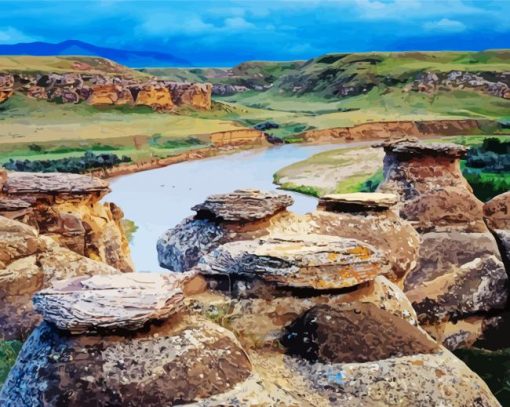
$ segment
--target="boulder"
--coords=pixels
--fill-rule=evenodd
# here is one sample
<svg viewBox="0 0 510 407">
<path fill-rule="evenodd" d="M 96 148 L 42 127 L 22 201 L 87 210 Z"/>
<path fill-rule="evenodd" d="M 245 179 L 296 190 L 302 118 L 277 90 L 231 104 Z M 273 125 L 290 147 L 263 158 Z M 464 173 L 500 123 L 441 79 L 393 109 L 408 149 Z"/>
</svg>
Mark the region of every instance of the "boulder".
<svg viewBox="0 0 510 407">
<path fill-rule="evenodd" d="M 317 290 L 350 287 L 372 279 L 389 271 L 388 261 L 374 248 L 356 240 L 331 236 L 310 234 L 305 236 L 294 235 L 278 236 L 248 241 L 237 241 L 224 244 L 206 255 L 201 259 L 197 268 L 202 274 L 211 275 L 223 274 L 230 275 L 254 275 L 271 282 L 284 286 L 313 288 Z"/>
<path fill-rule="evenodd" d="M 76 405 L 83 404 L 99 406 L 118 405 L 170 406 L 196 402 L 231 390 L 251 377 L 252 364 L 232 333 L 206 320 L 189 317 L 176 317 L 157 325 L 151 325 L 148 330 L 104 335 L 70 335 L 45 322 L 39 326 L 25 343 L 0 393 L 0 404 L 9 406 L 24 405 L 36 407 L 50 405 Z"/>
<path fill-rule="evenodd" d="M 51 238 L 40 235 L 34 228 L 19 222 L 0 216 L 0 318 L 1 334 L 0 339 L 20 339 L 25 337 L 41 319 L 33 310 L 31 298 L 34 293 L 49 286 L 56 281 L 78 276 L 89 276 L 101 274 L 114 274 L 120 271 L 106 264 L 92 260 L 60 246 Z"/>
<path fill-rule="evenodd" d="M 126 273 L 121 275 L 110 275 L 86 277 L 79 277 L 55 283 L 50 287 L 35 294 L 33 298 L 34 308 L 42 315 L 44 320 L 53 324 L 60 329 L 68 331 L 73 334 L 88 333 L 99 331 L 124 329 L 129 330 L 136 330 L 144 326 L 148 321 L 166 319 L 180 310 L 183 304 L 183 290 L 184 280 L 189 277 L 184 274 L 134 273 Z"/>
<path fill-rule="evenodd" d="M 401 201 L 397 206 L 400 216 L 410 222 L 421 235 L 421 245 L 416 267 L 406 275 L 404 283 L 405 290 L 418 312 L 420 322 L 428 325 L 429 332 L 439 332 L 432 326 L 475 316 L 487 316 L 505 308 L 507 300 L 507 278 L 496 242 L 484 222 L 483 205 L 472 193 L 471 188 L 463 177 L 460 168 L 459 159 L 466 154 L 466 147 L 450 144 L 428 143 L 407 139 L 382 143 L 386 153 L 384 161 L 384 180 L 379 187 L 379 191 L 396 193 Z M 460 343 L 452 339 L 447 344 Z M 450 338 L 457 335 L 453 332 L 449 332 Z M 463 335 L 459 330 L 458 337 Z"/>
<path fill-rule="evenodd" d="M 484 205 L 484 216 L 488 226 L 496 237 L 500 245 L 502 255 L 506 262 L 508 272 L 510 272 L 510 192 L 505 193 L 495 197 Z"/>
<path fill-rule="evenodd" d="M 123 271 L 133 271 L 128 242 L 122 227 L 123 212 L 116 205 L 108 203 L 102 203 L 101 199 L 110 191 L 108 183 L 101 179 L 85 175 L 52 173 L 8 172 L 0 193 L 0 215 L 8 217 L 36 227 L 40 233 L 51 237 L 62 245 L 80 254 L 106 263 Z"/>
<path fill-rule="evenodd" d="M 327 304 L 315 306 L 303 314 L 287 327 L 280 341 L 291 355 L 298 355 L 313 362 L 336 363 L 368 362 L 397 357 L 427 353 L 433 353 L 439 350 L 437 343 L 417 328 L 406 321 L 370 303 L 350 302 L 352 303 L 331 305 Z"/>
<path fill-rule="evenodd" d="M 223 221 L 235 222 L 252 221 L 263 219 L 273 215 L 280 211 L 284 210 L 289 206 L 293 204 L 293 199 L 288 195 L 279 194 L 272 192 L 264 192 L 257 190 L 237 190 L 231 193 L 225 194 L 212 195 L 206 199 L 206 201 L 193 207 L 192 210 L 196 211 L 199 218 L 216 219 Z"/>
<path fill-rule="evenodd" d="M 377 276 L 375 279 L 363 284 L 348 292 L 336 291 L 301 292 L 297 293 L 280 286 L 277 291 L 265 284 L 257 291 L 250 287 L 251 281 L 242 280 L 238 283 L 243 287 L 234 286 L 231 290 L 221 290 L 217 288 L 213 291 L 202 292 L 189 298 L 190 308 L 199 313 L 208 317 L 233 331 L 239 339 L 245 348 L 256 348 L 274 346 L 282 335 L 284 328 L 290 324 L 305 312 L 316 305 L 327 304 L 332 305 L 349 303 L 353 302 L 370 303 L 406 321 L 413 326 L 418 326 L 417 317 L 412 305 L 403 293 L 400 288 L 383 276 Z M 249 295 L 241 295 L 248 290 Z"/>
<path fill-rule="evenodd" d="M 501 406 L 482 379 L 473 372 L 462 362 L 445 349 L 435 353 L 420 354 L 384 359 L 367 363 L 315 363 L 287 358 L 287 370 L 307 379 L 310 387 L 329 401 L 326 405 L 358 407 L 373 406 L 406 406 L 421 407 L 438 406 L 461 407 L 470 406 L 497 407 Z"/>
</svg>

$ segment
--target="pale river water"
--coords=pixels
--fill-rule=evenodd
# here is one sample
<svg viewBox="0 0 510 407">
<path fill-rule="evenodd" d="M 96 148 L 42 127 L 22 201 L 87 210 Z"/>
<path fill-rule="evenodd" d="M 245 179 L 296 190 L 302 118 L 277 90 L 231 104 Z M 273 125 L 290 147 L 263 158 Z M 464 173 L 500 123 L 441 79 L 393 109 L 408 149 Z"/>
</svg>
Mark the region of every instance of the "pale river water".
<svg viewBox="0 0 510 407">
<path fill-rule="evenodd" d="M 131 243 L 132 256 L 137 271 L 161 271 L 157 260 L 156 243 L 162 233 L 193 213 L 190 208 L 212 194 L 229 192 L 241 188 L 253 188 L 265 190 L 275 190 L 277 186 L 272 183 L 274 173 L 283 167 L 306 158 L 316 153 L 346 146 L 345 144 L 328 145 L 285 145 L 243 152 L 176 164 L 161 168 L 122 176 L 111 181 L 112 192 L 106 196 L 106 200 L 116 203 L 124 212 L 126 218 L 132 220 L 138 226 Z M 316 203 L 316 198 L 297 193 L 288 192 L 294 197 L 295 203 L 290 209 L 299 213 L 305 213 L 314 210 Z"/>
</svg>

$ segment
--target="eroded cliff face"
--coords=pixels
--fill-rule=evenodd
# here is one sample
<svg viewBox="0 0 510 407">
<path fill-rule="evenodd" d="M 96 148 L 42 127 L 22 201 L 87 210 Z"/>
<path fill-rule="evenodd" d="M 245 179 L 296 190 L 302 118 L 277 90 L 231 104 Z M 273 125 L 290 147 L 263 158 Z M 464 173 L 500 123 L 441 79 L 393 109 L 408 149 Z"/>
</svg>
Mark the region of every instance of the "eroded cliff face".
<svg viewBox="0 0 510 407">
<path fill-rule="evenodd" d="M 400 197 L 399 212 L 400 216 L 410 222 L 419 233 L 421 238 L 420 251 L 417 265 L 405 278 L 404 289 L 417 312 L 420 321 L 432 335 L 451 349 L 472 344 L 490 323 L 492 315 L 505 309 L 508 298 L 508 279 L 496 241 L 484 222 L 483 205 L 472 193 L 471 188 L 461 174 L 459 160 L 467 152 L 464 147 L 451 144 L 429 144 L 406 139 L 382 144 L 386 153 L 384 161 L 385 180 L 379 187 L 379 191 L 396 193 Z"/>
<path fill-rule="evenodd" d="M 2 73 L 0 77 L 0 103 L 6 100 L 15 92 L 20 92 L 32 98 L 61 103 L 79 103 L 84 102 L 96 106 L 119 105 L 129 105 L 148 106 L 158 111 L 170 111 L 176 107 L 183 106 L 207 110 L 211 108 L 212 85 L 204 83 L 180 83 L 153 79 L 137 80 L 120 76 L 112 76 L 90 75 L 78 73 L 50 74 L 18 74 Z"/>
<path fill-rule="evenodd" d="M 133 271 L 133 265 L 130 256 L 129 245 L 121 224 L 123 213 L 114 203 L 101 203 L 101 199 L 110 191 L 107 182 L 91 176 L 55 173 L 29 173 L 1 172 L 0 215 L 32 226 L 42 235 L 51 237 L 61 245 L 79 254 L 105 263 L 122 271 Z"/>
<path fill-rule="evenodd" d="M 397 139 L 410 136 L 415 137 L 428 137 L 436 135 L 440 135 L 449 136 L 454 135 L 477 134 L 482 133 L 481 126 L 489 123 L 489 121 L 483 121 L 468 119 L 464 120 L 442 120 L 420 121 L 393 121 L 366 123 L 350 127 L 341 127 L 307 131 L 297 136 L 309 141 L 339 141 L 337 140 L 349 141 L 386 139 Z"/>
<path fill-rule="evenodd" d="M 368 239 L 369 230 L 400 228 L 402 243 L 415 241 L 416 233 L 404 220 L 389 218 L 397 196 L 368 194 L 329 197 L 313 217 L 297 217 L 285 209 L 293 201 L 288 196 L 249 190 L 212 196 L 194 208 L 198 214 L 167 233 L 159 243 L 160 259 L 189 272 L 141 273 L 74 279 L 58 282 L 36 294 L 33 302 L 45 321 L 30 335 L 0 394 L 0 401 L 8 405 L 25 404 L 37 407 L 47 403 L 72 405 L 87 400 L 99 405 L 280 406 L 356 406 L 401 404 L 423 407 L 433 405 L 463 406 L 476 405 L 490 407 L 499 405 L 483 381 L 418 326 L 417 315 L 398 285 L 387 278 L 400 282 L 412 267 L 412 260 L 397 275 L 395 265 L 404 256 L 416 257 L 416 251 L 405 254 L 394 245 Z M 326 215 L 352 220 L 358 216 L 367 238 L 345 237 L 335 223 L 317 220 Z"/>
</svg>

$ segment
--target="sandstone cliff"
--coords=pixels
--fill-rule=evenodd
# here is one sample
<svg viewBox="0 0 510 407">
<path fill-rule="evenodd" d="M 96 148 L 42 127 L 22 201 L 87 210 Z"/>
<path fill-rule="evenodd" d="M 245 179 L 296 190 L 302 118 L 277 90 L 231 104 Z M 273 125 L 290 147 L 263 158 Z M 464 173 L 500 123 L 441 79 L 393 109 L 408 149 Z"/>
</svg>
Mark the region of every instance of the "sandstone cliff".
<svg viewBox="0 0 510 407">
<path fill-rule="evenodd" d="M 123 271 L 132 271 L 133 267 L 130 255 L 128 243 L 121 225 L 123 213 L 114 203 L 101 203 L 101 199 L 109 192 L 108 182 L 90 176 L 55 173 L 8 173 L 2 172 L 0 180 L 0 215 L 23 222 L 36 228 L 40 234 L 51 237 L 63 246 L 81 255 L 103 262 Z"/>
<path fill-rule="evenodd" d="M 153 79 L 137 80 L 120 76 L 105 76 L 94 74 L 71 73 L 31 74 L 19 74 L 1 73 L 0 78 L 0 103 L 6 100 L 15 92 L 20 92 L 32 98 L 61 103 L 77 103 L 86 102 L 94 106 L 117 105 L 135 105 L 148 106 L 159 111 L 168 111 L 177 106 L 181 106 L 207 110 L 211 108 L 212 85 L 199 83 L 180 83 Z"/>
<path fill-rule="evenodd" d="M 307 141 L 354 141 L 371 140 L 392 138 L 396 139 L 409 136 L 418 137 L 427 137 L 440 135 L 447 136 L 473 134 L 478 134 L 483 133 L 482 127 L 491 123 L 486 120 L 462 119 L 460 120 L 442 120 L 420 121 L 398 121 L 374 122 L 361 124 L 351 127 L 341 127 L 307 131 L 296 136 Z"/>
</svg>

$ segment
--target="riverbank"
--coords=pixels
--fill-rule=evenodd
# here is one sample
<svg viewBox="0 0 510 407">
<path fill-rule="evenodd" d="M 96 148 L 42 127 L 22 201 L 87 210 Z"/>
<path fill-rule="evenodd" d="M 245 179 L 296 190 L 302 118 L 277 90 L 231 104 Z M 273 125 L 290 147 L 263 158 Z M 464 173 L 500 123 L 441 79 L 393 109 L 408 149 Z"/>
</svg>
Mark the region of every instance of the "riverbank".
<svg viewBox="0 0 510 407">
<path fill-rule="evenodd" d="M 369 142 L 383 139 L 410 136 L 421 138 L 433 138 L 446 136 L 485 135 L 489 131 L 498 130 L 498 123 L 488 120 L 462 120 L 401 121 L 393 121 L 366 123 L 350 127 L 339 127 L 327 129 L 307 131 L 296 136 L 296 140 L 300 140 L 303 145 L 316 145 L 336 143 L 347 143 Z M 213 157 L 245 150 L 272 146 L 266 139 L 263 132 L 249 128 L 212 133 L 208 135 L 201 135 L 209 140 L 210 146 L 190 149 L 175 155 L 164 157 L 153 157 L 140 160 L 136 162 L 123 164 L 113 167 L 90 171 L 91 175 L 103 178 L 113 178 L 123 175 L 160 168 L 187 161 Z"/>
</svg>

